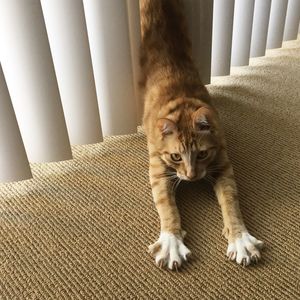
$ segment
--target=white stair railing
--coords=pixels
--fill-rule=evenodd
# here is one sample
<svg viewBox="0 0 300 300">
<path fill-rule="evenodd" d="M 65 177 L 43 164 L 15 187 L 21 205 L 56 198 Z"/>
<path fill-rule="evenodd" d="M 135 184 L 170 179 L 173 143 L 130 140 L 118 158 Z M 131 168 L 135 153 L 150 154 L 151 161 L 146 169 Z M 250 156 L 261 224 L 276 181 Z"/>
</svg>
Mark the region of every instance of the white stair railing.
<svg viewBox="0 0 300 300">
<path fill-rule="evenodd" d="M 0 0 L 0 90 L 0 182 L 13 181 L 31 178 L 29 162 L 46 162 L 72 159 L 71 145 L 101 142 L 103 136 L 133 133 L 141 122 L 142 110 L 142 102 L 138 88 L 140 32 L 139 0 Z M 249 57 L 264 56 L 266 48 L 281 47 L 283 40 L 297 39 L 300 15 L 300 0 L 185 0 L 185 11 L 192 44 L 193 56 L 203 82 L 208 85 L 211 76 L 230 75 L 230 66 L 249 65 Z"/>
</svg>

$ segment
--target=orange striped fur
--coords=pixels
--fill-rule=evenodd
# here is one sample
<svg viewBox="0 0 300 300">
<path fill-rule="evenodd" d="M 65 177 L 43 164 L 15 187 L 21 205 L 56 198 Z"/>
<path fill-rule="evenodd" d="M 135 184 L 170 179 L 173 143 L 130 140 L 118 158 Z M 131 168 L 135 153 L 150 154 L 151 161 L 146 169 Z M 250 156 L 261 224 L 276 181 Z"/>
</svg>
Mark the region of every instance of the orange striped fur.
<svg viewBox="0 0 300 300">
<path fill-rule="evenodd" d="M 161 267 L 167 265 L 172 270 L 178 268 L 190 252 L 184 245 L 179 213 L 175 201 L 175 189 L 181 180 L 195 181 L 205 177 L 214 182 L 215 191 L 220 204 L 224 220 L 224 234 L 229 242 L 229 246 L 235 243 L 247 233 L 240 211 L 237 196 L 237 190 L 231 165 L 227 155 L 225 139 L 220 124 L 217 112 L 211 103 L 210 97 L 206 88 L 201 82 L 200 77 L 191 57 L 191 44 L 188 38 L 181 0 L 140 0 L 141 13 L 142 39 L 140 64 L 142 72 L 141 87 L 144 93 L 144 111 L 143 126 L 147 136 L 150 161 L 150 167 L 149 172 L 154 201 L 159 215 L 162 233 L 158 241 L 149 248 L 156 258 L 156 263 Z M 245 265 L 250 263 L 248 257 L 237 258 L 240 251 L 233 246 L 232 250 L 227 253 L 229 258 Z M 246 249 L 250 256 L 250 260 L 257 260 L 260 256 L 257 246 L 259 241 L 251 246 L 251 251 Z"/>
</svg>

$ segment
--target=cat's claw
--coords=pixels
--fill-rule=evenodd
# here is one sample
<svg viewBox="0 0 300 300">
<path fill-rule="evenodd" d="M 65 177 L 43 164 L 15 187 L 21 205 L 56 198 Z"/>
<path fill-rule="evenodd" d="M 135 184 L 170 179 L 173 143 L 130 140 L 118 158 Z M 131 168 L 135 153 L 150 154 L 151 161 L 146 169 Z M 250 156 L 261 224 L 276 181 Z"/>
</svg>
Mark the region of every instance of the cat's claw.
<svg viewBox="0 0 300 300">
<path fill-rule="evenodd" d="M 256 254 L 251 257 L 251 262 L 254 262 L 252 263 L 257 264 L 259 260 L 259 258 Z"/>
<path fill-rule="evenodd" d="M 191 252 L 184 244 L 181 237 L 174 234 L 165 232 L 161 232 L 159 239 L 153 244 L 149 246 L 149 252 L 155 256 L 155 260 L 158 267 L 162 268 L 166 266 L 171 270 L 178 270 L 182 264 L 182 262 L 187 260 Z"/>
<path fill-rule="evenodd" d="M 244 267 L 248 266 L 251 262 L 256 263 L 257 263 L 261 256 L 259 251 L 263 246 L 263 242 L 250 235 L 249 233 L 245 232 L 243 232 L 241 237 L 236 239 L 233 243 L 229 243 L 227 251 L 227 257 L 229 260 L 236 261 L 236 262 Z"/>
<path fill-rule="evenodd" d="M 173 267 L 178 273 L 178 269 L 179 265 L 178 267 L 178 263 L 179 262 L 175 261 L 174 260 Z"/>
<path fill-rule="evenodd" d="M 159 260 L 157 264 L 159 268 L 164 268 L 165 264 L 165 263 L 164 259 L 161 259 L 160 262 Z"/>
</svg>

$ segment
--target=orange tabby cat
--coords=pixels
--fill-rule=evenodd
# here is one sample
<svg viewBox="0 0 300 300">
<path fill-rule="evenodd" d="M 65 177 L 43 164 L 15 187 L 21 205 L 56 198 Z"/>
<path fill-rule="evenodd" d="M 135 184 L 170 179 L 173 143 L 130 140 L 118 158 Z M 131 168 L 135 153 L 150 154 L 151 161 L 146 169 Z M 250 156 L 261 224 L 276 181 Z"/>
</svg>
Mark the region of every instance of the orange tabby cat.
<svg viewBox="0 0 300 300">
<path fill-rule="evenodd" d="M 186 260 L 191 252 L 183 243 L 184 233 L 181 228 L 180 216 L 175 201 L 175 189 L 181 180 L 193 181 L 202 179 L 206 176 L 214 176 L 214 188 L 221 208 L 224 221 L 224 228 L 223 232 L 229 243 L 227 253 L 229 259 L 245 266 L 257 261 L 260 257 L 259 249 L 263 243 L 249 234 L 242 219 L 237 196 L 237 190 L 232 167 L 227 155 L 224 137 L 215 108 L 211 104 L 209 95 L 201 80 L 191 57 L 191 44 L 187 36 L 186 24 L 182 14 L 183 9 L 182 4 L 179 0 L 140 0 L 142 35 L 141 58 L 142 77 L 141 84 L 143 89 L 145 103 L 143 124 L 147 137 L 150 161 L 150 179 L 154 201 L 160 218 L 161 230 L 159 239 L 149 247 L 150 252 L 155 256 L 156 264 L 161 267 L 167 266 L 170 270 L 177 269 Z"/>
</svg>

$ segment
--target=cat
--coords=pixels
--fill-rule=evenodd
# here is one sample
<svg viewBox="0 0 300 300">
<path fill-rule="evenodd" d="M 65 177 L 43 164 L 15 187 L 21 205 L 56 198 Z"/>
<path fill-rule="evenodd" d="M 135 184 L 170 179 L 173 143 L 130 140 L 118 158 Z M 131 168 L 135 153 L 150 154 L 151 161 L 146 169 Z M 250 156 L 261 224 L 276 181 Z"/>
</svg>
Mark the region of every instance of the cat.
<svg viewBox="0 0 300 300">
<path fill-rule="evenodd" d="M 227 258 L 247 267 L 251 262 L 256 262 L 261 258 L 260 251 L 263 243 L 248 233 L 240 211 L 233 169 L 227 154 L 223 130 L 216 110 L 212 105 L 209 93 L 203 84 L 191 56 L 191 43 L 188 37 L 187 28 L 183 14 L 183 3 L 179 0 L 140 0 L 141 26 L 141 48 L 140 55 L 141 77 L 140 83 L 143 94 L 144 104 L 143 127 L 146 132 L 149 155 L 149 170 L 150 180 L 154 202 L 160 219 L 161 231 L 158 240 L 149 247 L 149 251 L 155 258 L 156 264 L 160 267 L 167 267 L 171 270 L 178 270 L 182 263 L 187 260 L 191 252 L 184 243 L 184 232 L 181 227 L 180 215 L 175 200 L 175 189 L 181 180 L 192 181 L 199 180 L 208 176 L 213 179 L 215 192 L 222 211 L 224 224 L 223 235 L 228 239 Z"/>
</svg>

